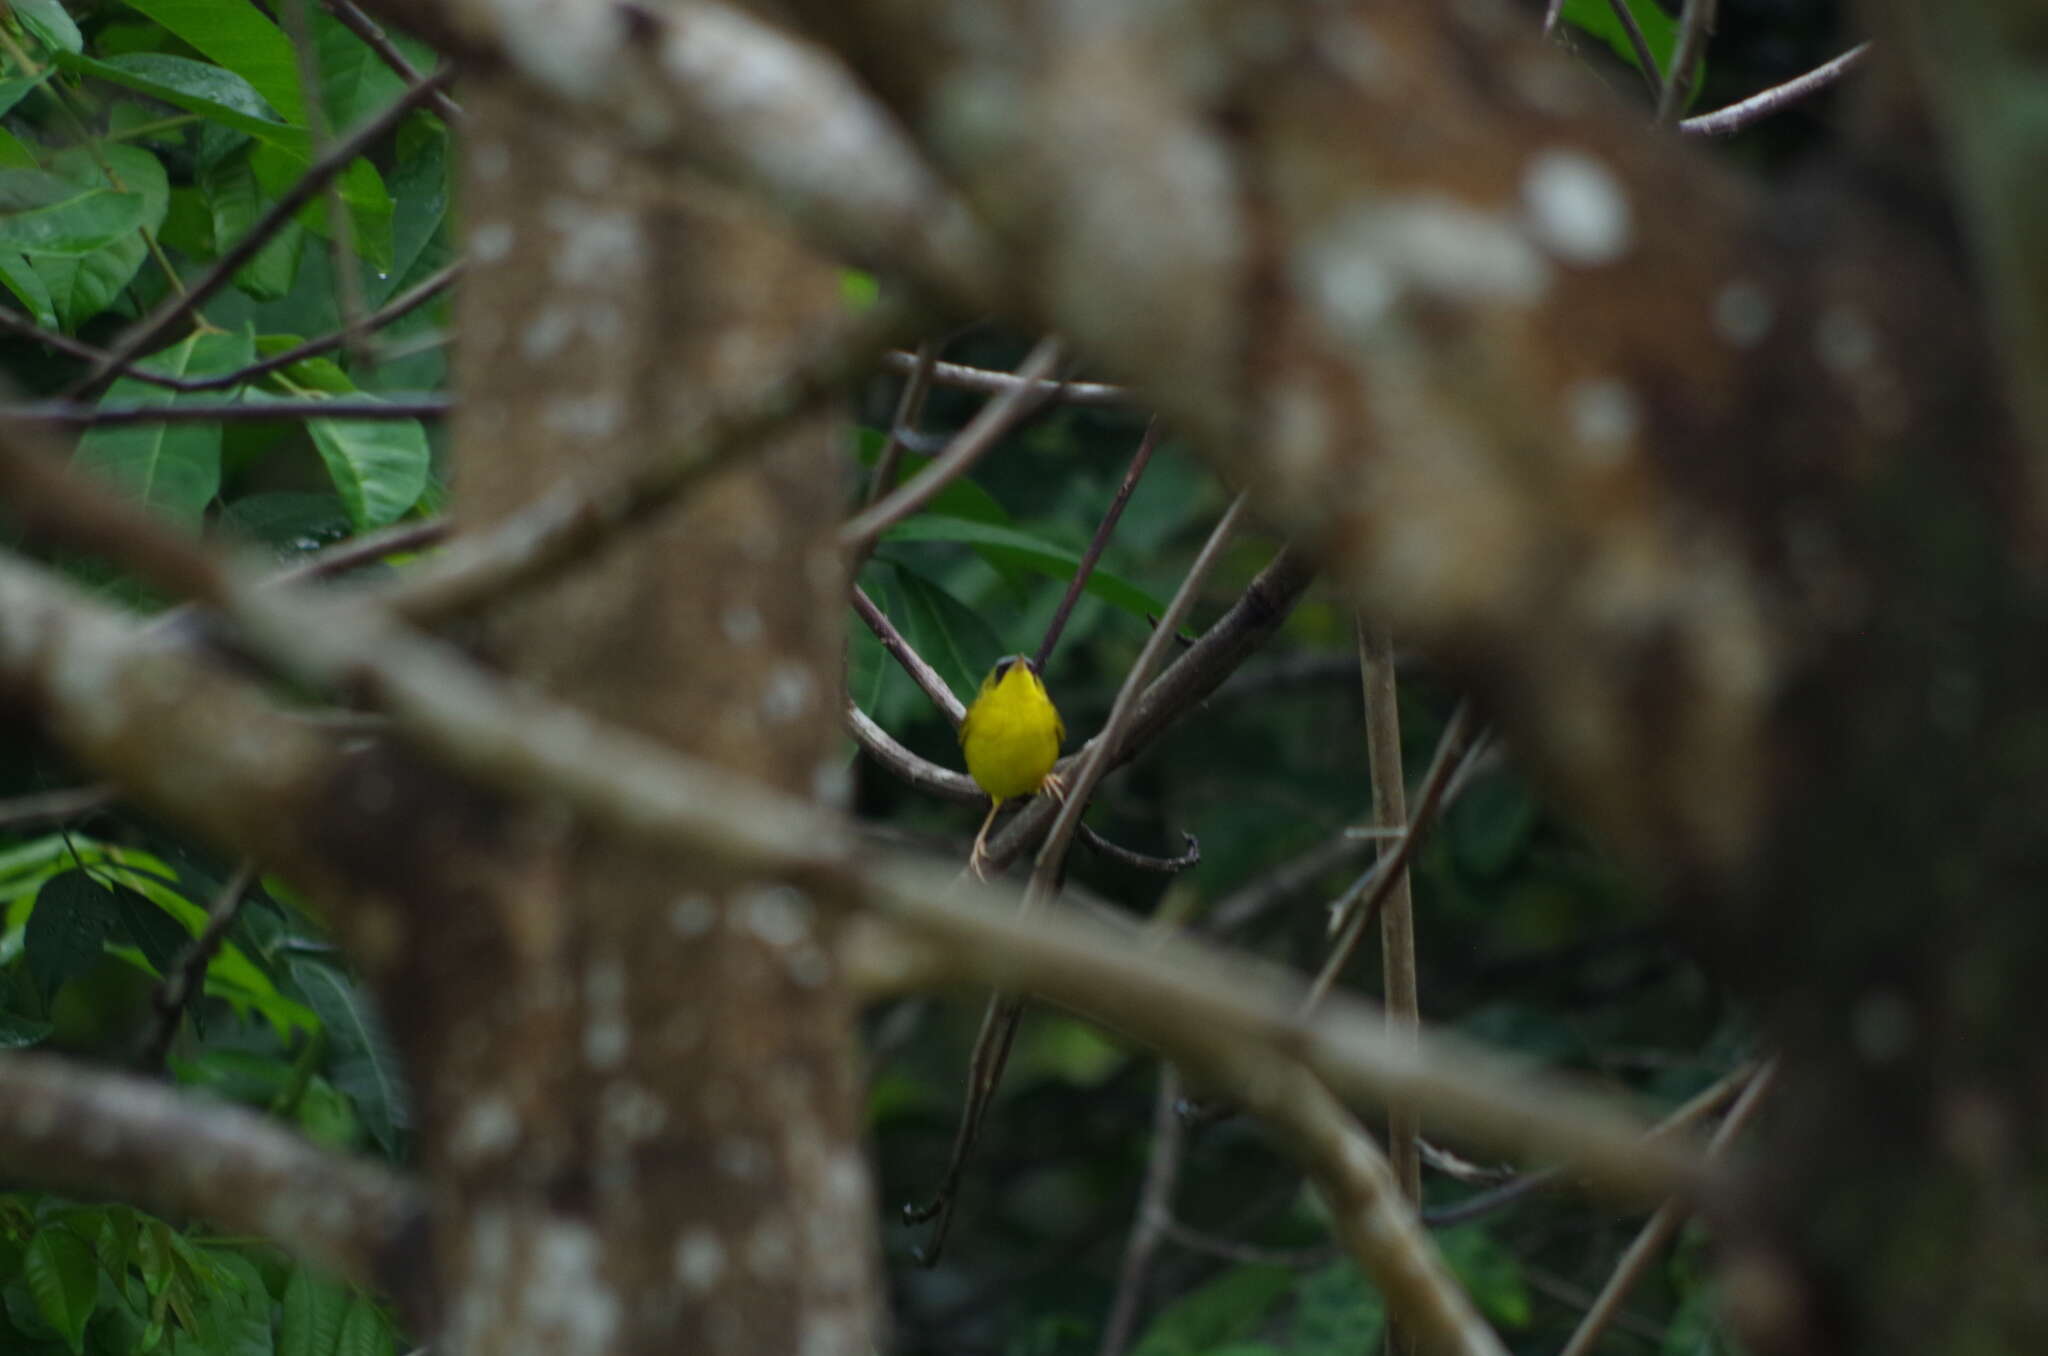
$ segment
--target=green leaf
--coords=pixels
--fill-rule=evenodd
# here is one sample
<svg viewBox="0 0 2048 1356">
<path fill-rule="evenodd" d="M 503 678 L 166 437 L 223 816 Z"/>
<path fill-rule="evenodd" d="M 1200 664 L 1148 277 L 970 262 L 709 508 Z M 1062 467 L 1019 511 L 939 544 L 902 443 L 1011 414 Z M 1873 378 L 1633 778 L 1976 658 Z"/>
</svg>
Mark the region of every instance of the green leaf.
<svg viewBox="0 0 2048 1356">
<path fill-rule="evenodd" d="M 1564 20 L 1602 40 L 1631 68 L 1639 68 L 1635 48 L 1621 22 L 1614 14 L 1610 0 L 1567 0 L 1560 14 Z M 1653 0 L 1626 0 L 1630 12 L 1636 20 L 1658 70 L 1647 73 L 1661 81 L 1672 60 L 1678 36 L 1678 23 Z M 1696 99 L 1703 84 L 1704 57 L 1693 75 L 1692 97 Z"/>
<path fill-rule="evenodd" d="M 1011 527 L 925 512 L 898 524 L 884 535 L 883 541 L 934 541 L 955 542 L 972 546 L 995 564 L 1022 567 L 1063 580 L 1071 578 L 1079 566 L 1080 554 Z M 1162 602 L 1136 584 L 1098 566 L 1090 575 L 1084 590 L 1136 616 L 1158 616 L 1166 610 Z"/>
<path fill-rule="evenodd" d="M 118 907 L 112 891 L 82 870 L 74 869 L 49 878 L 38 892 L 24 932 L 24 959 L 46 997 L 52 996 L 63 983 L 90 967 L 101 955 L 105 940 L 119 923 Z"/>
<path fill-rule="evenodd" d="M 176 1333 L 171 1356 L 271 1356 L 274 1351 L 269 1298 L 258 1272 L 247 1259 L 233 1252 L 212 1250 L 203 1258 L 213 1284 L 202 1297 L 206 1302 L 191 1306 L 192 1328 Z"/>
<path fill-rule="evenodd" d="M 237 152 L 199 170 L 198 183 L 213 217 L 214 241 L 232 243 L 243 239 L 267 208 L 246 152 Z M 271 238 L 235 276 L 236 285 L 257 300 L 274 300 L 288 293 L 295 281 L 305 230 L 294 220 Z"/>
<path fill-rule="evenodd" d="M 858 312 L 872 307 L 879 295 L 879 287 L 873 275 L 859 269 L 842 269 L 840 273 L 841 297 L 848 309 Z"/>
<path fill-rule="evenodd" d="M 311 419 L 307 427 L 357 531 L 388 525 L 404 515 L 417 501 L 427 485 L 431 456 L 424 428 L 417 420 L 341 420 Z"/>
<path fill-rule="evenodd" d="M 1437 1242 L 1446 1262 L 1486 1317 L 1502 1327 L 1527 1328 L 1533 1315 L 1530 1295 L 1520 1260 L 1481 1225 L 1465 1225 L 1438 1233 Z"/>
<path fill-rule="evenodd" d="M 81 32 L 60 0 L 10 0 L 9 6 L 25 27 L 45 48 L 52 51 L 79 52 L 83 44 Z"/>
<path fill-rule="evenodd" d="M 127 0 L 130 5 L 222 67 L 241 77 L 290 124 L 305 126 L 305 101 L 300 87 L 296 57 L 288 37 L 249 0 Z"/>
<path fill-rule="evenodd" d="M 1336 1261 L 1303 1279 L 1297 1286 L 1289 1349 L 1298 1356 L 1344 1356 L 1378 1350 L 1385 1317 L 1384 1300 L 1353 1261 Z"/>
<path fill-rule="evenodd" d="M 125 887 L 116 887 L 113 892 L 120 920 L 121 931 L 142 953 L 159 976 L 168 974 L 176 967 L 192 940 L 192 934 L 180 923 L 143 894 Z"/>
<path fill-rule="evenodd" d="M 153 1299 L 163 1294 L 175 1276 L 175 1254 L 168 1237 L 171 1228 L 164 1221 L 151 1219 L 144 1222 L 136 1238 L 134 1261 L 141 1274 L 147 1294 Z"/>
<path fill-rule="evenodd" d="M 373 1138 L 386 1153 L 395 1155 L 398 1147 L 397 1130 L 410 1124 L 410 1107 L 400 1068 L 381 1023 L 362 993 L 341 970 L 309 958 L 294 958 L 289 964 L 290 974 L 321 1021 L 335 1056 L 330 1069 L 333 1083 L 352 1098 Z"/>
<path fill-rule="evenodd" d="M 923 512 L 986 523 L 1006 525 L 1010 522 L 1008 513 L 994 497 L 969 478 L 961 477 L 950 481 L 927 504 Z M 871 470 L 876 464 L 886 435 L 879 430 L 863 427 L 856 430 L 859 463 Z M 932 459 L 906 449 L 902 451 L 892 489 L 908 480 L 930 463 Z"/>
<path fill-rule="evenodd" d="M 389 1322 L 373 1302 L 359 1293 L 352 1301 L 335 1347 L 335 1356 L 391 1356 L 395 1349 L 395 1336 Z"/>
<path fill-rule="evenodd" d="M 1216 1278 L 1172 1303 L 1159 1313 L 1133 1351 L 1133 1356 L 1201 1356 L 1222 1344 L 1243 1338 L 1255 1330 L 1268 1312 L 1293 1285 L 1294 1277 L 1288 1268 L 1272 1265 L 1243 1265 L 1229 1269 Z"/>
<path fill-rule="evenodd" d="M 980 612 L 959 601 L 939 585 L 900 561 L 892 561 L 891 617 L 905 633 L 914 648 L 943 678 L 956 696 L 969 701 L 978 690 L 982 676 L 1007 648 Z"/>
<path fill-rule="evenodd" d="M 404 94 L 408 86 L 371 48 L 323 9 L 313 9 L 311 16 L 322 90 L 322 104 L 330 128 L 348 129 L 375 115 Z M 409 45 L 417 69 L 430 70 L 437 64 L 432 53 L 408 39 L 401 39 L 402 49 Z"/>
<path fill-rule="evenodd" d="M 310 161 L 311 139 L 306 129 L 282 122 L 260 93 L 243 78 L 219 66 L 165 53 L 141 52 L 101 60 L 85 57 L 56 57 L 56 64 L 67 72 L 99 78 L 143 94 L 236 131 L 285 147 Z"/>
<path fill-rule="evenodd" d="M 394 205 L 392 221 L 392 264 L 385 277 L 365 280 L 367 297 L 374 304 L 380 304 L 413 279 L 415 270 L 439 268 L 452 256 L 445 245 L 434 244 L 447 216 L 451 192 L 449 132 L 434 116 L 421 112 L 409 117 L 399 130 L 396 159 L 391 173 L 390 190 Z"/>
<path fill-rule="evenodd" d="M 293 1270 L 283 1295 L 278 1333 L 278 1356 L 335 1356 L 337 1342 L 351 1308 L 351 1293 L 347 1287 L 302 1265 Z"/>
<path fill-rule="evenodd" d="M 359 255 L 375 270 L 388 271 L 391 259 L 391 227 L 394 205 L 380 175 L 369 161 L 358 156 L 336 180 L 344 204 L 349 210 Z M 271 198 L 281 197 L 305 172 L 309 163 L 273 141 L 254 147 L 249 158 L 262 190 Z M 301 209 L 296 219 L 309 230 L 326 238 L 331 234 L 326 201 L 318 195 Z"/>
<path fill-rule="evenodd" d="M 46 286 L 62 325 L 73 330 L 107 308 L 131 281 L 148 255 L 147 244 L 138 230 L 83 258 L 39 257 L 30 262 Z M 169 202 L 168 182 L 160 160 L 143 148 L 104 143 L 99 149 L 124 188 L 141 194 L 145 214 L 139 225 L 154 231 L 161 223 Z M 51 158 L 50 170 L 81 185 L 112 188 L 99 164 L 85 147 L 72 147 Z"/>
<path fill-rule="evenodd" d="M 42 1318 L 61 1335 L 74 1353 L 83 1353 L 85 1329 L 97 1304 L 99 1271 L 91 1246 L 68 1228 L 59 1226 L 40 1230 L 30 1242 L 23 1255 L 23 1276 Z"/>
<path fill-rule="evenodd" d="M 0 282 L 21 301 L 37 324 L 55 330 L 60 323 L 47 286 L 40 275 L 25 256 L 18 252 L 0 251 Z"/>
<path fill-rule="evenodd" d="M 146 206 L 139 192 L 119 192 L 107 186 L 83 186 L 60 175 L 34 170 L 0 170 L 0 249 L 36 256 L 80 257 L 101 250 L 142 225 Z"/>
<path fill-rule="evenodd" d="M 104 477 L 141 503 L 194 531 L 208 503 L 219 490 L 222 429 L 218 423 L 137 424 L 92 429 L 81 439 L 73 464 Z M 253 348 L 247 335 L 195 334 L 142 364 L 147 370 L 164 375 L 188 376 L 231 371 L 250 363 Z M 102 403 L 168 405 L 180 399 L 177 392 L 126 377 L 111 386 Z M 218 393 L 196 393 L 191 399 L 218 399 Z"/>
<path fill-rule="evenodd" d="M 0 117 L 9 112 L 31 92 L 50 78 L 51 71 L 47 70 L 33 77 L 14 77 L 0 80 Z"/>
</svg>

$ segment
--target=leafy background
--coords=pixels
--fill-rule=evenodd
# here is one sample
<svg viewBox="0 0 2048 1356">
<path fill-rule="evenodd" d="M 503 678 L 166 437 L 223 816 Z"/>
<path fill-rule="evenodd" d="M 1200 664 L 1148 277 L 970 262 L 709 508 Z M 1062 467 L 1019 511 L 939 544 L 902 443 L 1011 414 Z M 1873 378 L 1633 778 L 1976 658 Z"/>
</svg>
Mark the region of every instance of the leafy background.
<svg viewBox="0 0 2048 1356">
<path fill-rule="evenodd" d="M 400 400 L 446 388 L 447 297 L 414 309 L 364 345 L 195 393 L 124 378 L 94 391 L 89 357 L 219 261 L 320 156 L 323 145 L 391 106 L 406 85 L 326 8 L 307 6 L 300 51 L 292 11 L 236 0 L 135 0 L 69 9 L 58 0 L 14 0 L 0 27 L 0 363 L 23 398 L 85 397 L 106 405 Z M 1150 1143 L 1157 1064 L 1053 1013 L 1032 1012 L 966 1187 L 961 1217 L 942 1263 L 921 1269 L 894 1209 L 933 1187 L 952 1133 L 979 1003 L 916 998 L 869 1015 L 869 1127 L 881 1178 L 899 1352 L 1055 1356 L 1096 1350 Z M 1659 1108 L 1677 1105 L 1751 1052 L 1744 1020 L 1652 929 L 1641 899 L 1510 765 L 1496 764 L 1460 800 L 1415 860 L 1424 1012 L 1536 1061 L 1591 1073 Z M 1369 803 L 1350 616 L 1313 594 L 1277 639 L 1200 711 L 1104 788 L 1090 822 L 1128 847 L 1171 854 L 1194 832 L 1203 862 L 1171 882 L 1079 853 L 1073 886 L 1139 917 L 1170 909 L 1197 927 L 1220 900 L 1362 819 Z M 15 1354 L 378 1356 L 408 1347 L 383 1303 L 296 1265 L 272 1245 L 133 1210 L 21 1191 L 0 1195 L 0 1349 Z M 105 806 L 50 830 L 0 831 L 0 1043 L 133 1066 L 155 1019 L 151 992 L 187 949 L 235 867 L 124 807 Z M 1041 419 L 881 542 L 860 581 L 963 699 L 997 655 L 1033 650 L 1143 428 L 1135 412 L 1061 409 Z M 254 885 L 160 1069 L 190 1092 L 264 1110 L 324 1144 L 402 1164 L 409 1158 L 408 1099 L 374 1012 L 311 909 L 280 880 Z M 283 564 L 363 532 L 439 513 L 441 426 L 415 419 L 284 418 L 87 428 L 74 460 L 186 529 L 270 552 Z M 1173 1211 L 1192 1231 L 1253 1251 L 1231 1258 L 1169 1241 L 1155 1261 L 1134 1349 L 1144 1356 L 1269 1356 L 1371 1350 L 1384 1315 L 1374 1288 L 1328 1249 L 1328 1228 L 1296 1172 L 1241 1118 L 1191 1130 Z M 226 377 L 404 294 L 454 262 L 450 127 L 422 109 L 291 218 L 145 367 L 165 377 Z M 1094 727 L 1228 493 L 1169 438 L 1140 486 L 1050 666 L 1049 679 L 1076 736 Z M 1516 1352 L 1556 1350 L 1637 1224 L 1556 1191 L 1438 1233 L 1447 1256 Z M 1819 63 L 1842 48 L 1833 5 L 1726 0 L 1699 104 L 1712 107 Z M 1729 1349 L 1713 1320 L 1703 1240 L 1691 1235 L 1635 1296 L 1603 1349 L 1691 1356 Z M 847 688 L 861 707 L 920 754 L 956 765 L 950 727 L 850 619 Z M 966 811 L 925 802 L 847 747 L 859 813 L 888 832 L 958 854 L 973 826 Z M 1233 939 L 1303 969 L 1322 954 L 1324 903 L 1347 879 L 1334 869 Z M 1441 673 L 1403 660 L 1403 737 L 1409 769 L 1424 767 L 1456 696 Z M 1626 93 L 1638 80 L 1606 0 L 1569 0 L 1569 41 L 1589 65 Z M 1828 136 L 1824 103 L 1736 141 L 1730 152 L 1768 174 L 1785 173 Z M 22 731 L 0 732 L 0 796 L 75 786 L 83 777 Z M 1278 545 L 1248 532 L 1209 583 L 1191 630 L 1224 610 Z M 897 388 L 879 379 L 861 401 L 849 463 L 872 466 Z M 1014 366 L 1021 338 L 982 329 L 955 339 L 947 358 Z M 154 604 L 134 583 L 81 560 L 66 563 L 87 584 L 146 609 Z M 964 425 L 975 402 L 939 388 L 922 425 L 933 436 Z M 1659 63 L 1669 59 L 1674 23 L 1652 0 L 1630 0 Z M 1476 1189 L 1430 1175 L 1429 1204 L 1453 1203 Z M 1375 991 L 1378 960 L 1366 955 L 1347 979 Z M 398 37 L 414 67 L 433 69 L 434 53 Z"/>
</svg>

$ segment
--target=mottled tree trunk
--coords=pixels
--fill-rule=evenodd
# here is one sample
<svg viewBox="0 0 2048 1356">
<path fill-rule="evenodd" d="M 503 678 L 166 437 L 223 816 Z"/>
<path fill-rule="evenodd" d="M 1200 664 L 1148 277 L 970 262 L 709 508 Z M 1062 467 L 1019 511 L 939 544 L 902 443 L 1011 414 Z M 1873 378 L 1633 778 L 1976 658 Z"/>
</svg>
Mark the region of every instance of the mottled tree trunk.
<svg viewBox="0 0 2048 1356">
<path fill-rule="evenodd" d="M 855 1111 L 850 1002 L 834 974 L 827 913 L 799 889 L 621 845 L 547 803 L 506 808 L 493 824 L 492 883 L 414 941 L 420 957 L 394 984 L 394 1007 L 424 1096 L 422 1164 L 435 1187 L 437 1250 L 450 1352 L 848 1354 L 866 1351 L 876 1319 L 873 1218 Z M 794 249 L 776 229 L 703 191 L 655 183 L 600 138 L 566 127 L 508 83 L 469 82 L 464 194 L 473 272 L 463 291 L 459 383 L 465 404 L 453 465 L 458 515 L 468 525 L 501 519 L 562 478 L 605 471 L 660 451 L 661 433 L 720 387 L 755 380 L 839 305 L 834 271 Z M 841 569 L 830 531 L 841 503 L 831 425 L 815 420 L 560 584 L 500 606 L 472 638 L 492 662 L 589 711 L 782 789 L 807 794 L 834 785 Z"/>
</svg>

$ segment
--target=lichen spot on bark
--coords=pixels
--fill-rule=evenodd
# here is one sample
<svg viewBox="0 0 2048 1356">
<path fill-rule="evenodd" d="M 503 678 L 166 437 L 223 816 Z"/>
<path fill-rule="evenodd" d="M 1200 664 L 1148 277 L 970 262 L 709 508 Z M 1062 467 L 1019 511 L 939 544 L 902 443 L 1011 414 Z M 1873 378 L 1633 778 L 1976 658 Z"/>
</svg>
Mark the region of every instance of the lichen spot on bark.
<svg viewBox="0 0 2048 1356">
<path fill-rule="evenodd" d="M 1553 256 L 1573 265 L 1592 267 L 1618 262 L 1632 247 L 1634 235 L 1633 212 L 1620 179 L 1598 158 L 1586 151 L 1569 147 L 1551 147 L 1535 153 L 1525 167 L 1521 187 L 1524 212 L 1531 233 Z"/>
</svg>

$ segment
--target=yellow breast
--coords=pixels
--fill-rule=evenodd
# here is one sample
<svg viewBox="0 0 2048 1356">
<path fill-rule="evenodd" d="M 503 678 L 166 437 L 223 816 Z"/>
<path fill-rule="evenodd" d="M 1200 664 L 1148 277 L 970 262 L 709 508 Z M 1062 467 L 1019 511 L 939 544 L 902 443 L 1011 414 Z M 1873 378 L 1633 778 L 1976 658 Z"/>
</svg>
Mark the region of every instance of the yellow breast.
<svg viewBox="0 0 2048 1356">
<path fill-rule="evenodd" d="M 990 673 L 960 729 L 960 741 L 970 777 L 997 802 L 1036 792 L 1056 762 L 1064 733 L 1062 722 L 1041 681 L 1024 660 L 1014 660 Z"/>
</svg>

